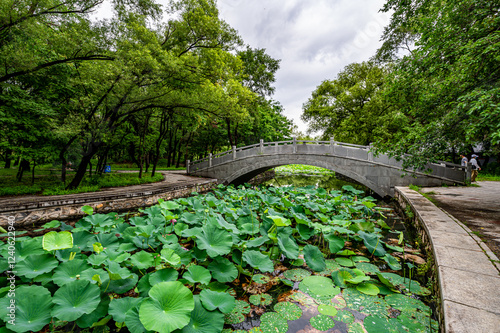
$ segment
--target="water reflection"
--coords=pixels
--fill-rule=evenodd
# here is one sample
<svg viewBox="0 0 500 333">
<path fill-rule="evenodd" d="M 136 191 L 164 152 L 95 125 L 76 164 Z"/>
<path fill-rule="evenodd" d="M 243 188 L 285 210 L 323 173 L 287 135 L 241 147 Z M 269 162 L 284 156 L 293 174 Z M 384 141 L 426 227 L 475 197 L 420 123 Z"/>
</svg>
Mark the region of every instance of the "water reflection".
<svg viewBox="0 0 500 333">
<path fill-rule="evenodd" d="M 350 185 L 359 190 L 364 190 L 366 195 L 371 194 L 371 190 L 364 186 L 359 184 L 346 181 L 338 179 L 334 174 L 330 175 L 299 174 L 294 174 L 292 175 L 276 175 L 275 179 L 270 180 L 263 183 L 264 185 L 283 186 L 294 186 L 298 187 L 311 186 L 315 186 L 319 188 L 323 188 L 329 190 L 341 189 L 345 185 Z"/>
</svg>

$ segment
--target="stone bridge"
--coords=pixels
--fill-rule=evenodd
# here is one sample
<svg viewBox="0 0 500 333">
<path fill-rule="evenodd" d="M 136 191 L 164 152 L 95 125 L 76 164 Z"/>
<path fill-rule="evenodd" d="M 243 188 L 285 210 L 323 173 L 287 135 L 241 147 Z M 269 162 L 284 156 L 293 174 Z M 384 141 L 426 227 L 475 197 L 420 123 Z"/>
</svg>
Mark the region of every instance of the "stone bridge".
<svg viewBox="0 0 500 333">
<path fill-rule="evenodd" d="M 438 186 L 442 185 L 465 184 L 470 177 L 470 170 L 455 164 L 444 162 L 427 164 L 426 169 L 431 172 L 425 172 L 418 170 L 403 170 L 402 162 L 383 154 L 375 155 L 372 151 L 371 146 L 363 146 L 333 141 L 306 141 L 294 139 L 290 141 L 268 142 L 262 141 L 258 144 L 237 148 L 217 154 L 193 162 L 187 161 L 187 171 L 190 175 L 213 178 L 217 179 L 219 183 L 238 185 L 248 181 L 255 176 L 267 170 L 278 166 L 292 164 L 305 164 L 325 168 L 350 178 L 366 186 L 382 197 L 394 195 L 394 186 L 407 186 L 411 184 L 421 186 Z"/>
</svg>

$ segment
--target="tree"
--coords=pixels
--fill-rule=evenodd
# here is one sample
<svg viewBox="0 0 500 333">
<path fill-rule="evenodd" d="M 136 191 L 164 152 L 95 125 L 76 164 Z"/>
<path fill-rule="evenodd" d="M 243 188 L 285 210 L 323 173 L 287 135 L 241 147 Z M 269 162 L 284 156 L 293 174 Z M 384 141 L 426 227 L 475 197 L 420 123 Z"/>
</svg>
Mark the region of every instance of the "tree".
<svg viewBox="0 0 500 333">
<path fill-rule="evenodd" d="M 334 136 L 336 140 L 350 143 L 366 145 L 388 135 L 386 131 L 390 130 L 389 125 L 382 127 L 383 123 L 392 123 L 389 109 L 381 100 L 378 95 L 384 83 L 387 70 L 370 62 L 362 63 L 354 63 L 347 66 L 338 74 L 336 79 L 323 81 L 312 94 L 311 98 L 303 105 L 303 113 L 301 117 L 304 121 L 309 122 L 309 130 L 313 132 L 318 131 L 323 131 L 322 138 L 326 140 Z"/>
<path fill-rule="evenodd" d="M 490 153 L 500 153 L 500 57 L 500 34 L 498 30 L 500 21 L 498 1 L 488 0 L 480 1 L 470 0 L 418 1 L 388 0 L 383 11 L 394 11 L 390 24 L 384 36 L 386 44 L 396 39 L 395 35 L 398 29 L 409 29 L 416 38 L 415 49 L 395 63 L 395 67 L 387 82 L 384 93 L 387 102 L 407 118 L 408 123 L 399 133 L 389 140 L 378 144 L 380 148 L 399 156 L 408 153 L 413 157 L 405 158 L 407 165 L 423 166 L 427 161 L 443 158 L 452 151 L 462 150 L 482 143 L 484 147 L 490 147 Z M 393 48 L 397 47 L 399 43 L 394 43 Z"/>
</svg>

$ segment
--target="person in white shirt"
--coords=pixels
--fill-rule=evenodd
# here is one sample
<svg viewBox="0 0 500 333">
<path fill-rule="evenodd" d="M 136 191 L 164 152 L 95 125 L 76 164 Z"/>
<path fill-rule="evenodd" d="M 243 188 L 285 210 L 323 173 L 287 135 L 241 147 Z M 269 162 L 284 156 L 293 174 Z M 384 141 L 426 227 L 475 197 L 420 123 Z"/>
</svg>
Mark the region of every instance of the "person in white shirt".
<svg viewBox="0 0 500 333">
<path fill-rule="evenodd" d="M 475 182 L 475 180 L 478 174 L 478 171 L 481 170 L 481 169 L 476 159 L 479 156 L 475 154 L 474 153 L 471 157 L 470 164 L 471 162 L 472 167 L 471 182 Z"/>
<path fill-rule="evenodd" d="M 460 157 L 462 158 L 461 161 L 461 166 L 465 166 L 463 167 L 467 166 L 468 160 L 468 159 L 465 155 L 461 154 Z"/>
</svg>

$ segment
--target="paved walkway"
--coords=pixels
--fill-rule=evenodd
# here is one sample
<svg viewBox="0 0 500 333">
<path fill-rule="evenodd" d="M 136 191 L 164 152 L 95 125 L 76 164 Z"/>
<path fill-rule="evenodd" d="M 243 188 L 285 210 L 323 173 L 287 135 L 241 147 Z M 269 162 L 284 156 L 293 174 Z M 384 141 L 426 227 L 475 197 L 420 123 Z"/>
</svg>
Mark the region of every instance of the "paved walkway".
<svg viewBox="0 0 500 333">
<path fill-rule="evenodd" d="M 422 188 L 421 192 L 429 194 L 436 202 L 436 205 L 444 210 L 463 223 L 485 242 L 493 253 L 500 258 L 500 182 L 486 181 L 477 182 L 478 187 L 430 187 Z"/>
<path fill-rule="evenodd" d="M 439 310 L 442 331 L 446 333 L 477 332 L 500 332 L 500 263 L 497 257 L 459 218 L 464 222 L 486 231 L 494 243 L 500 235 L 494 227 L 490 226 L 490 221 L 495 221 L 500 213 L 500 183 L 480 182 L 480 187 L 426 188 L 421 191 L 431 194 L 437 201 L 437 206 L 418 193 L 405 187 L 398 187 L 396 196 L 403 207 L 411 207 L 415 214 L 417 228 L 421 230 L 423 242 L 432 249 L 441 301 Z"/>
</svg>

